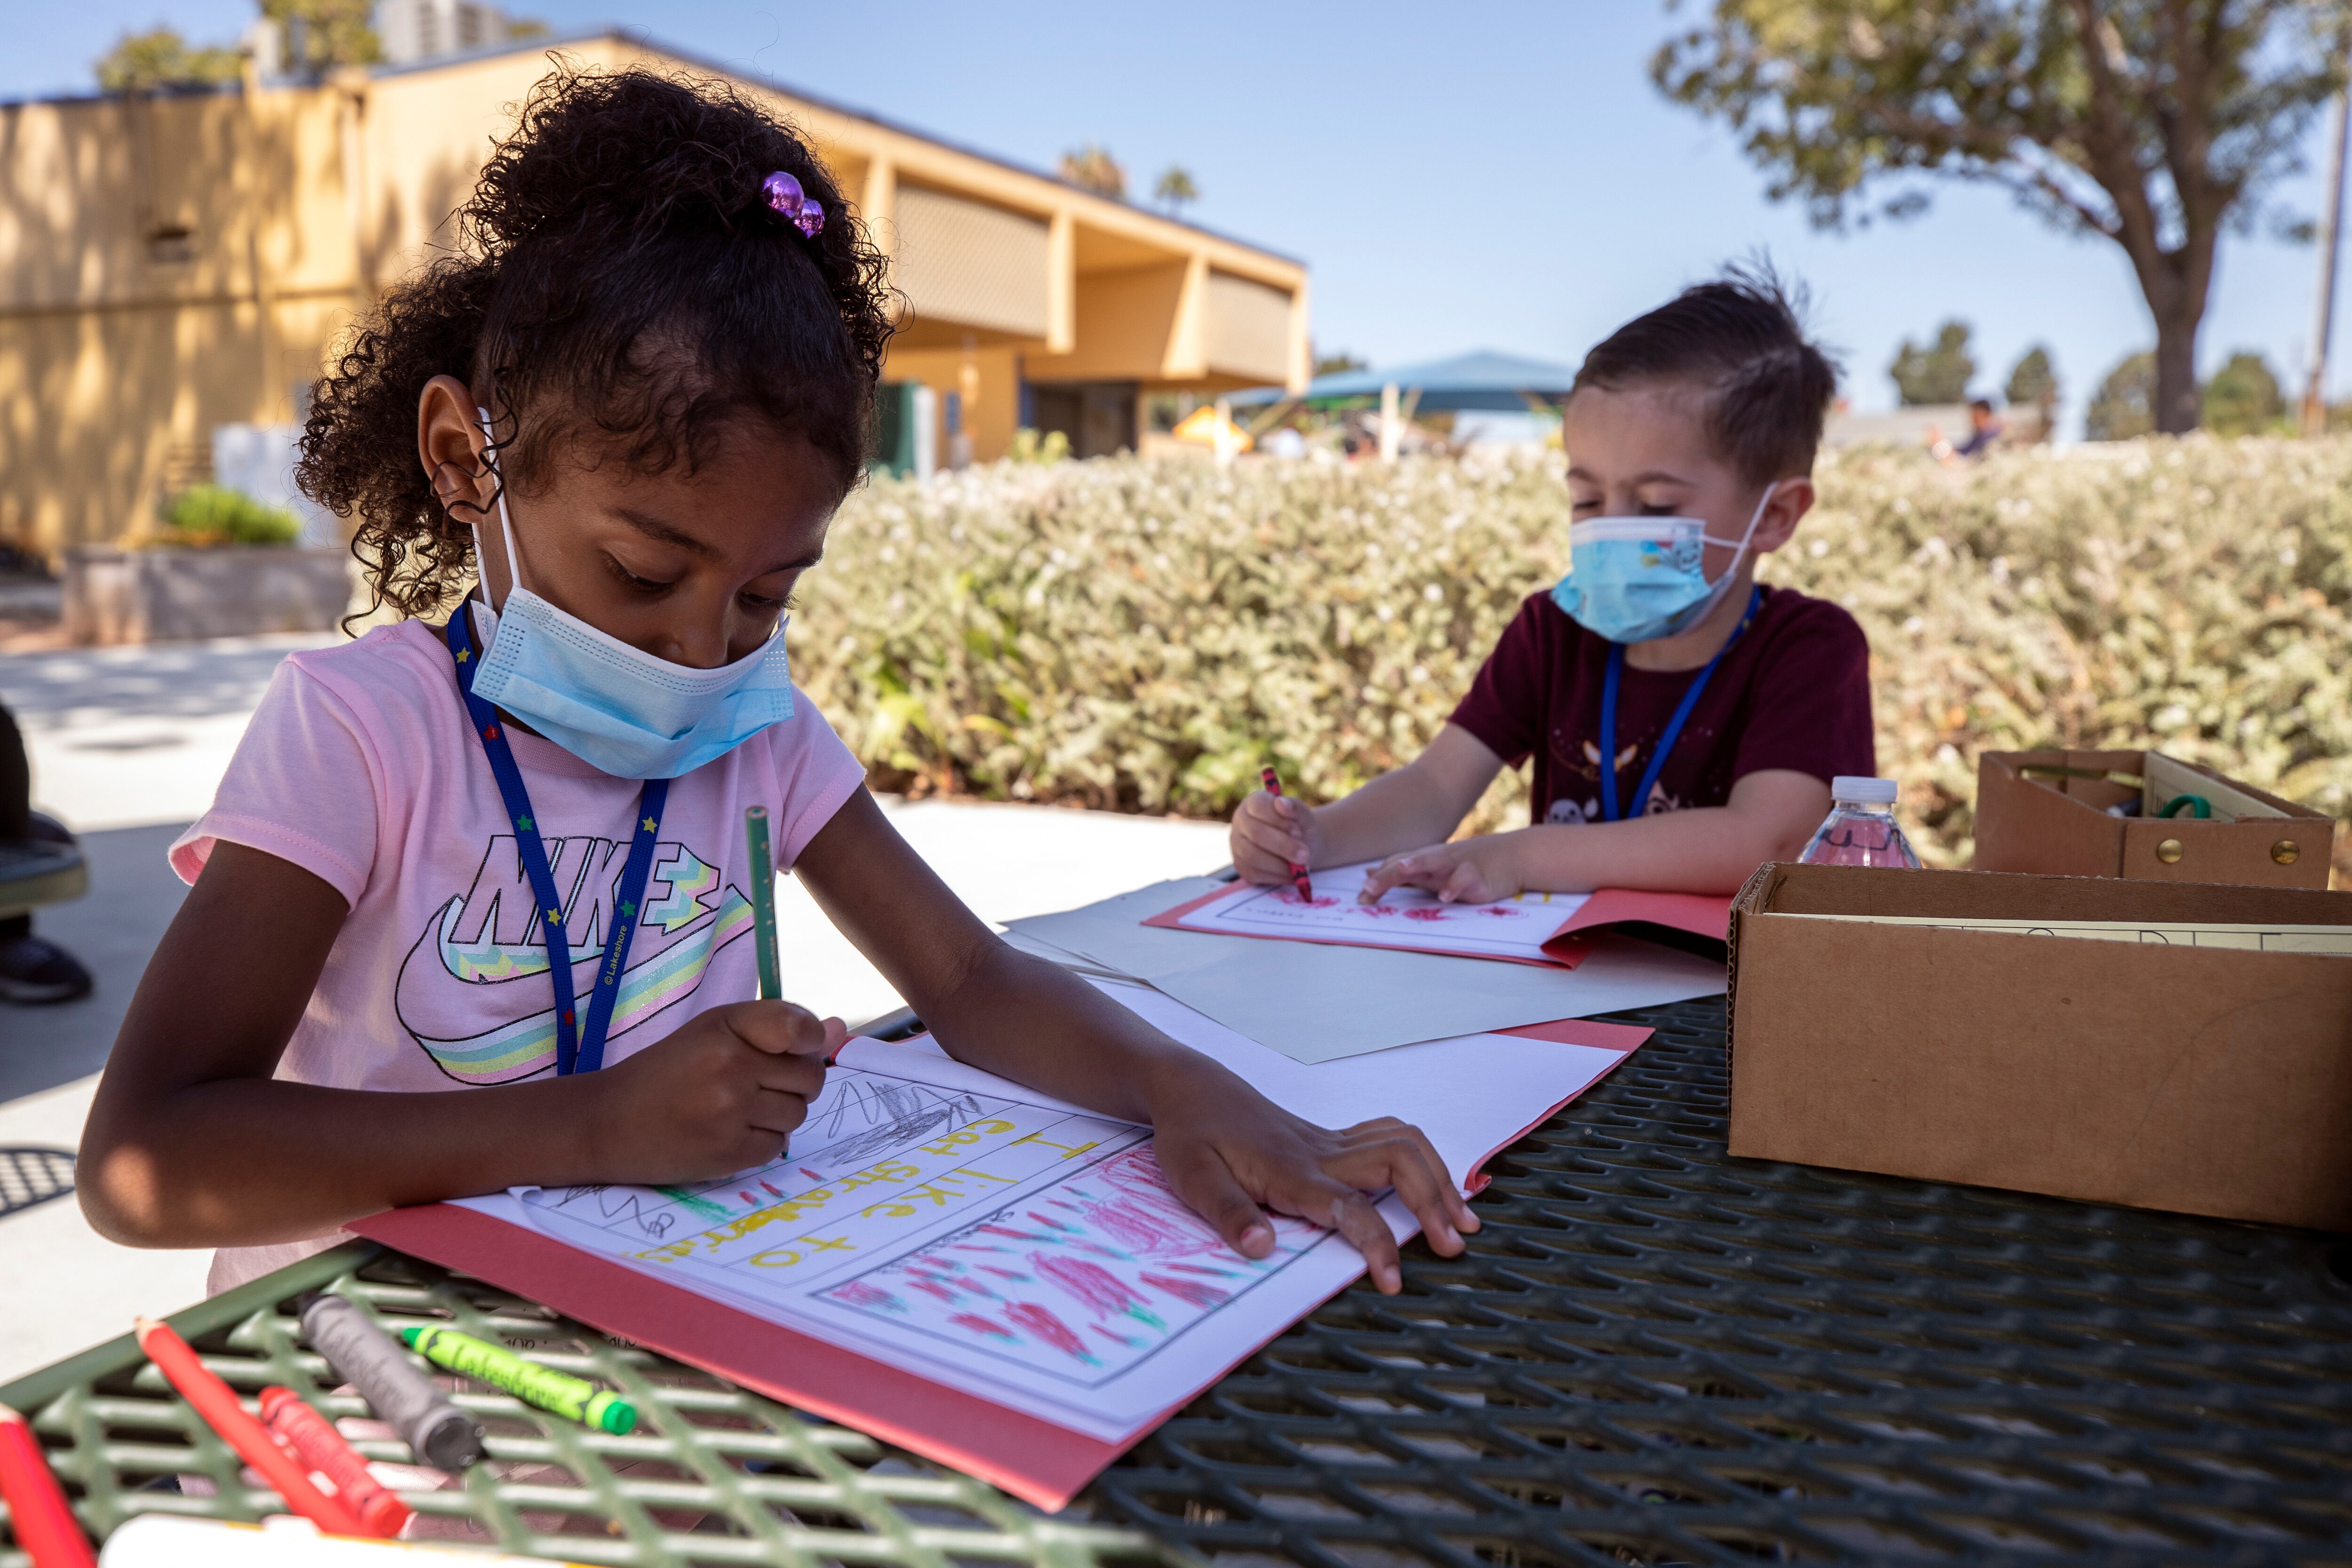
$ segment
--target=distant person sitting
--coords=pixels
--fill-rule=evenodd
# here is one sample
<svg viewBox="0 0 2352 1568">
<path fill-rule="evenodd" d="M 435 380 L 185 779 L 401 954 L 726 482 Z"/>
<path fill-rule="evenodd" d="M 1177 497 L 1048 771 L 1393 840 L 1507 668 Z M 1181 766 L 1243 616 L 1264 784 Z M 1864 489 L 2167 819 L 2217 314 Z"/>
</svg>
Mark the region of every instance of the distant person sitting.
<svg viewBox="0 0 2352 1568">
<path fill-rule="evenodd" d="M 24 1005 L 67 1002 L 88 994 L 93 986 L 90 974 L 69 952 L 34 934 L 30 914 L 0 917 L 0 1001 Z M 29 763 L 18 729 L 5 706 L 0 706 L 0 843 L 32 841 L 73 842 L 71 835 L 52 819 L 31 812 L 29 805 Z"/>
<path fill-rule="evenodd" d="M 1964 439 L 1956 444 L 1945 439 L 1939 431 L 1930 430 L 1931 450 L 1939 461 L 1948 464 L 1983 457 L 2003 435 L 2004 428 L 1988 400 L 1977 399 L 1969 404 L 1970 430 Z"/>
</svg>

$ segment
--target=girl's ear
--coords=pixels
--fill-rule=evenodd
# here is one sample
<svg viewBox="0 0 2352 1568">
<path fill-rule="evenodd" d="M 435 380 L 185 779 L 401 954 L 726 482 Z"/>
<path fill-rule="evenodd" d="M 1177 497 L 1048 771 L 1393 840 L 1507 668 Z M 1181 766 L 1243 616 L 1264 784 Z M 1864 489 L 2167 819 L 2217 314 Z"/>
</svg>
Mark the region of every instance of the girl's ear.
<svg viewBox="0 0 2352 1568">
<path fill-rule="evenodd" d="M 470 524 L 480 520 L 495 500 L 496 482 L 480 451 L 484 441 L 472 394 L 461 380 L 443 374 L 429 379 L 420 395 L 418 416 L 419 457 L 437 500 L 455 520 Z"/>
<path fill-rule="evenodd" d="M 1788 542 L 1803 516 L 1811 509 L 1817 496 L 1810 476 L 1781 479 L 1758 521 L 1752 549 L 1758 554 L 1777 551 Z"/>
</svg>

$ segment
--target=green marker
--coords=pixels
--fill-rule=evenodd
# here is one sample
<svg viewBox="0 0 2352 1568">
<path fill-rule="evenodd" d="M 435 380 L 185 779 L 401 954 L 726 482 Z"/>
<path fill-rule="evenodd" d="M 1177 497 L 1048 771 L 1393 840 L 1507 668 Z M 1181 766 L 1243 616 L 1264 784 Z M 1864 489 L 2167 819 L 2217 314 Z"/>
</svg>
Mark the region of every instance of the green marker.
<svg viewBox="0 0 2352 1568">
<path fill-rule="evenodd" d="M 616 1435 L 629 1433 L 635 1424 L 636 1411 L 627 1401 L 584 1380 L 525 1360 L 505 1347 L 449 1329 L 434 1326 L 412 1326 L 402 1329 L 401 1337 L 407 1345 L 441 1367 L 501 1389 L 541 1408 Z"/>
<path fill-rule="evenodd" d="M 746 831 L 751 861 L 751 901 L 754 914 L 760 999 L 781 999 L 781 973 L 774 895 L 774 868 L 769 833 L 769 814 L 763 806 L 753 806 L 746 809 Z"/>
</svg>

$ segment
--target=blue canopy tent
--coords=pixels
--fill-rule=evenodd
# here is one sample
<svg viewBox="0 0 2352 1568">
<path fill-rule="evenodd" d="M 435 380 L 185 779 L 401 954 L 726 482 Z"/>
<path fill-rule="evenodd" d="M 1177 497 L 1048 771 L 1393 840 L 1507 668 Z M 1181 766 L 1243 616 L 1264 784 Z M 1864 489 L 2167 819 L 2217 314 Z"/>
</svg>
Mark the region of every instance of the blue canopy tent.
<svg viewBox="0 0 2352 1568">
<path fill-rule="evenodd" d="M 1280 387 L 1264 387 L 1232 393 L 1226 400 L 1235 408 L 1268 405 L 1282 402 L 1328 403 L 1381 397 L 1392 387 L 1417 410 L 1433 412 L 1481 410 L 1523 412 L 1535 404 L 1555 404 L 1570 391 L 1575 373 L 1569 367 L 1491 351 L 1477 351 L 1446 359 L 1385 370 L 1349 371 L 1315 378 L 1302 393 L 1293 395 Z"/>
</svg>

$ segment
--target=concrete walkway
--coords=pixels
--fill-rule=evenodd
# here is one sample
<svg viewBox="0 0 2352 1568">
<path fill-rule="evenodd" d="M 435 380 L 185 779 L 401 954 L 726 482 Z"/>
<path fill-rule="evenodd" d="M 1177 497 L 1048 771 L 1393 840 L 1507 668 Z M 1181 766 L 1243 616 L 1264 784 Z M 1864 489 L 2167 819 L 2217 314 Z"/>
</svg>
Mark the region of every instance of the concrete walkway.
<svg viewBox="0 0 2352 1568">
<path fill-rule="evenodd" d="M 0 1009 L 0 1146 L 75 1147 L 97 1079 L 146 959 L 177 909 L 183 889 L 163 861 L 164 847 L 203 810 L 269 676 L 287 652 L 321 639 L 281 637 L 162 647 L 0 655 L 0 698 L 16 713 L 32 753 L 36 803 L 84 835 L 93 889 L 81 902 L 42 912 L 38 929 L 79 954 L 99 977 L 96 995 L 56 1009 Z M 1072 906 L 1163 878 L 1200 874 L 1225 860 L 1223 826 L 1018 805 L 884 800 L 894 823 L 961 899 L 992 922 Z M 201 1297 L 209 1252 L 141 1251 L 116 1247 L 92 1234 L 69 1198 L 0 1219 L 0 1384 L 121 1331 L 133 1313 L 173 1310 Z M 891 987 L 787 878 L 778 893 L 787 994 L 817 1011 L 858 1022 L 899 1005 Z"/>
</svg>

